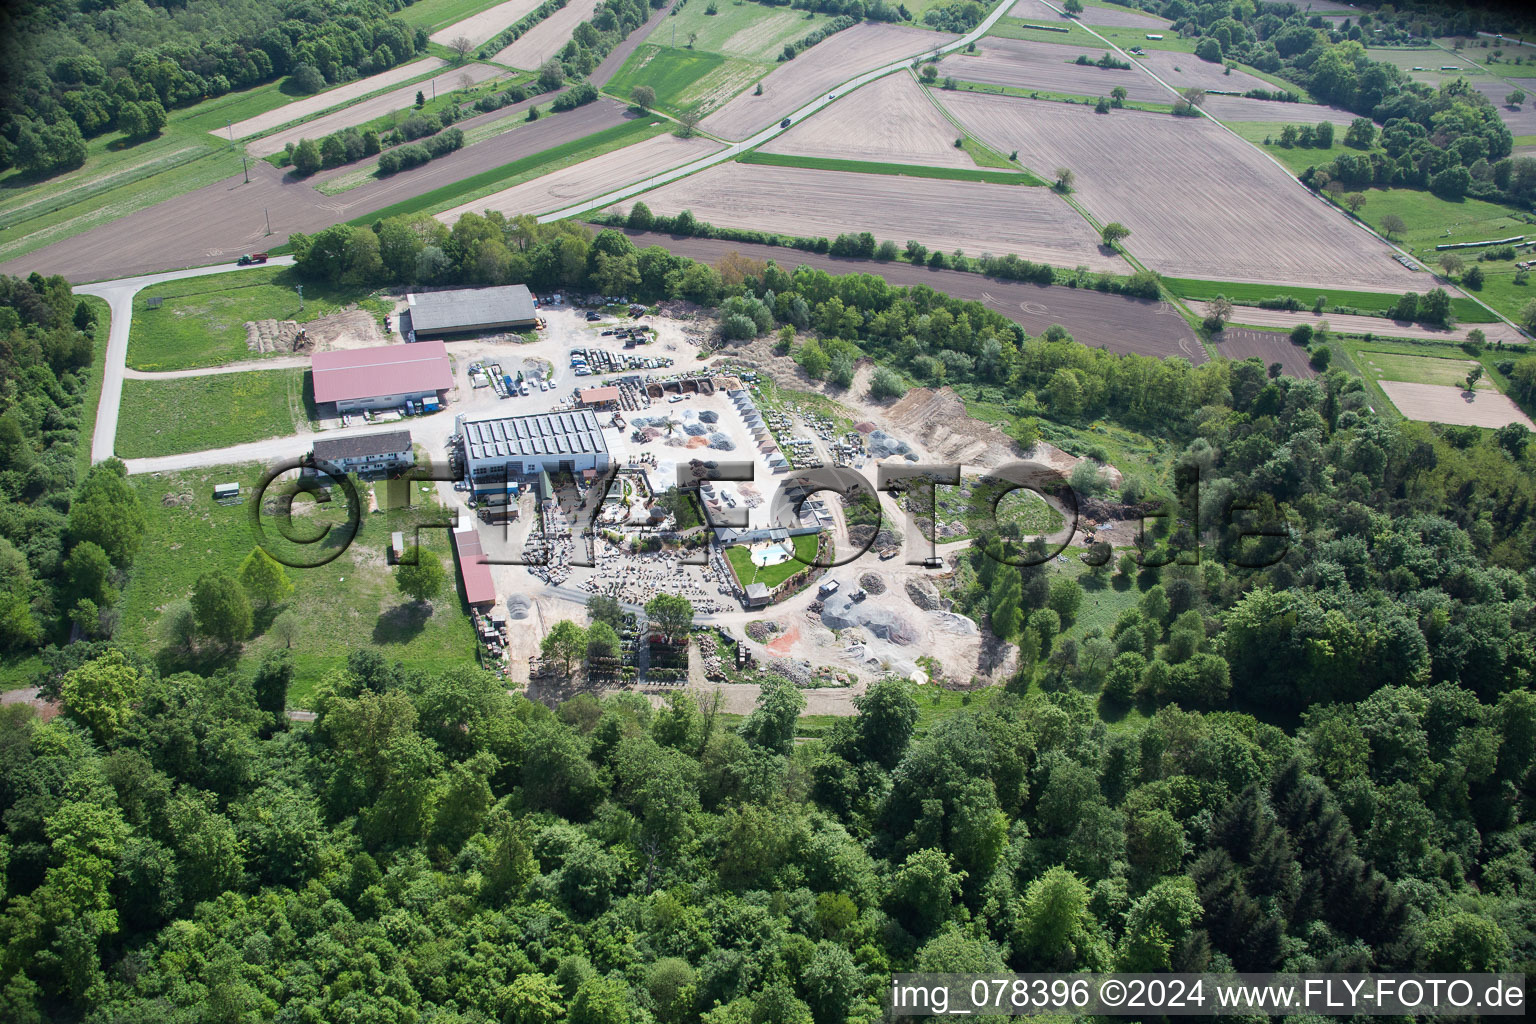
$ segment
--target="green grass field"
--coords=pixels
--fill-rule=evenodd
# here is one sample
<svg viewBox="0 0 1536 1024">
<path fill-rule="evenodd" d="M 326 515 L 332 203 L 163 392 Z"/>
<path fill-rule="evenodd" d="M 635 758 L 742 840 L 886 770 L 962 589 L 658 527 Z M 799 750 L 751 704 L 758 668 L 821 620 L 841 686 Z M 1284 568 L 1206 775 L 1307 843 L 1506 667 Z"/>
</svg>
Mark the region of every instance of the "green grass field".
<svg viewBox="0 0 1536 1024">
<path fill-rule="evenodd" d="M 1161 281 L 1174 295 L 1187 300 L 1208 301 L 1222 294 L 1237 305 L 1257 305 L 1261 300 L 1294 297 L 1309 309 L 1319 294 L 1327 296 L 1327 311 L 1338 312 L 1350 310 L 1367 315 L 1384 315 L 1399 298 L 1397 294 L 1364 292 L 1339 289 L 1320 289 L 1314 286 L 1293 286 L 1211 281 L 1165 277 Z M 1458 297 L 1452 299 L 1452 311 L 1454 319 L 1467 323 L 1489 323 L 1497 319 L 1470 299 Z M 1425 291 L 1431 286 L 1426 277 Z"/>
<path fill-rule="evenodd" d="M 110 327 L 110 308 L 104 299 L 93 296 L 82 296 L 83 300 L 95 311 L 97 318 L 90 381 L 81 414 L 75 464 L 78 478 L 83 479 L 91 464 L 91 442 L 104 381 L 104 372 Z"/>
<path fill-rule="evenodd" d="M 970 181 L 990 183 L 1039 186 L 1046 184 L 1033 175 L 1021 170 L 1010 171 L 1004 170 L 934 167 L 766 153 L 754 151 L 740 158 L 740 162 L 747 163 L 860 173 L 884 174 L 922 178 Z"/>
<path fill-rule="evenodd" d="M 1277 160 L 1293 174 L 1299 175 L 1309 167 L 1322 166 L 1346 154 L 1363 152 L 1343 145 L 1342 140 L 1347 124 L 1335 123 L 1335 140 L 1330 148 L 1293 146 L 1289 148 L 1281 146 L 1278 140 L 1285 122 L 1224 122 L 1227 127 Z M 1269 144 L 1265 144 L 1266 137 L 1270 139 Z"/>
<path fill-rule="evenodd" d="M 440 556 L 451 577 L 449 585 L 425 614 L 397 593 L 385 557 L 390 531 L 435 518 L 428 508 L 412 513 L 367 513 L 354 543 L 333 561 L 320 568 L 286 570 L 295 590 L 283 607 L 294 612 L 299 624 L 292 645 L 296 675 L 289 706 L 303 708 L 322 676 L 345 663 L 349 651 L 378 644 L 387 660 L 430 671 L 474 662 L 476 640 L 456 584 L 454 563 L 446 531 L 425 529 L 418 535 L 426 549 Z M 155 629 L 166 606 L 188 596 L 199 574 L 217 568 L 233 573 L 257 542 L 250 525 L 250 505 L 217 506 L 210 498 L 214 483 L 240 481 L 249 501 L 265 467 L 249 464 L 131 478 L 141 497 L 150 530 L 122 597 L 118 640 L 159 660 L 164 671 L 184 668 L 251 667 L 281 642 L 264 632 L 279 608 L 257 612 L 258 634 L 232 656 L 165 651 Z M 302 499 L 295 502 L 295 518 L 315 506 Z M 272 537 L 275 524 L 269 521 L 265 532 Z M 430 493 L 420 493 L 419 500 L 431 501 Z"/>
<path fill-rule="evenodd" d="M 781 7 L 770 7 L 748 0 L 715 0 L 716 14 L 709 14 L 710 0 L 692 0 L 655 29 L 648 41 L 664 47 L 685 48 L 693 35 L 693 51 L 706 51 L 768 64 L 776 62 L 785 44 L 802 39 L 830 19 L 828 15 Z"/>
<path fill-rule="evenodd" d="M 740 545 L 727 548 L 725 554 L 739 581 L 745 586 L 754 583 L 762 583 L 771 590 L 802 570 L 815 558 L 817 550 L 817 537 L 813 533 L 793 538 L 796 559 L 790 559 L 775 565 L 759 567 L 752 562 L 750 548 Z"/>
<path fill-rule="evenodd" d="M 1362 372 L 1372 374 L 1375 379 L 1437 385 L 1464 386 L 1467 373 L 1478 364 L 1475 359 L 1414 355 L 1393 352 L 1359 349 L 1357 353 L 1357 362 Z M 1485 379 L 1478 382 L 1478 388 L 1493 388 L 1492 382 Z"/>
<path fill-rule="evenodd" d="M 260 357 L 247 348 L 245 322 L 268 319 L 308 322 L 367 301 L 373 291 L 306 281 L 302 312 L 296 286 L 301 282 L 291 268 L 271 267 L 174 281 L 143 290 L 135 297 L 127 360 L 129 368 L 153 372 L 216 366 Z M 157 309 L 148 308 L 153 298 L 165 300 Z"/>
<path fill-rule="evenodd" d="M 992 518 L 995 510 L 996 521 L 1001 524 L 1017 524 L 1024 536 L 1050 534 L 1065 526 L 1065 519 L 1036 493 L 1026 490 L 1005 491 L 999 486 L 1001 497 L 994 499 L 981 484 L 979 477 L 962 477 L 962 487 L 942 486 L 936 488 L 939 523 L 962 523 L 966 528 L 964 533 L 945 535 L 938 538 L 940 543 L 952 543 L 970 538 L 976 528 Z M 912 492 L 905 497 L 904 502 L 909 514 L 920 517 L 925 529 L 929 516 L 927 498 L 920 492 Z M 969 498 L 962 492 L 967 489 L 971 491 Z"/>
<path fill-rule="evenodd" d="M 1427 191 L 1401 188 L 1371 189 L 1364 191 L 1367 201 L 1359 215 L 1380 232 L 1382 218 L 1391 213 L 1403 218 L 1406 228 L 1396 239 L 1416 255 L 1434 263 L 1437 244 L 1493 240 L 1517 235 L 1536 236 L 1536 218 L 1512 207 L 1471 198 L 1454 201 L 1443 199 Z M 1475 259 L 1476 251 L 1462 253 Z"/>
<path fill-rule="evenodd" d="M 386 218 L 423 212 L 434 213 L 486 196 L 498 191 L 667 131 L 670 126 L 665 123 L 657 124 L 646 118 L 638 118 L 527 156 L 520 159 L 350 220 L 349 224 L 367 226 Z"/>
<path fill-rule="evenodd" d="M 657 107 L 677 116 L 690 111 L 701 117 L 723 105 L 772 69 L 770 65 L 705 51 L 667 48 L 647 44 L 641 46 L 610 80 L 605 90 L 610 94 L 628 100 L 635 86 L 649 86 L 655 90 Z"/>
<path fill-rule="evenodd" d="M 402 9 L 394 16 L 414 29 L 425 29 L 429 34 L 499 4 L 503 0 L 418 0 Z"/>
<path fill-rule="evenodd" d="M 317 418 L 307 369 L 281 369 L 237 372 L 162 380 L 125 379 L 115 450 L 121 458 L 154 457 L 213 449 L 294 433 L 300 425 Z"/>
<path fill-rule="evenodd" d="M 1078 23 L 1064 20 L 1048 22 L 1042 19 L 1023 19 L 1004 16 L 998 20 L 988 34 L 1000 37 L 1086 46 L 1103 46 L 1102 42 L 1094 37 Z M 1040 26 L 1053 25 L 1067 31 L 1056 31 Z"/>
</svg>

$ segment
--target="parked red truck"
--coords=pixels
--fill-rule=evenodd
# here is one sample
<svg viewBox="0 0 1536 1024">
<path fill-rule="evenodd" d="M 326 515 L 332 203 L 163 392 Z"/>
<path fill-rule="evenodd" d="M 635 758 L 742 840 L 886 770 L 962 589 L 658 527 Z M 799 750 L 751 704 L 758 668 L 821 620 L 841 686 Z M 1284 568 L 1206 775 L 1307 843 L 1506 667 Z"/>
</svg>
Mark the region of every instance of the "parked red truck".
<svg viewBox="0 0 1536 1024">
<path fill-rule="evenodd" d="M 251 254 L 241 255 L 236 264 L 242 266 L 257 264 L 262 264 L 267 262 L 269 254 L 265 252 Z"/>
</svg>

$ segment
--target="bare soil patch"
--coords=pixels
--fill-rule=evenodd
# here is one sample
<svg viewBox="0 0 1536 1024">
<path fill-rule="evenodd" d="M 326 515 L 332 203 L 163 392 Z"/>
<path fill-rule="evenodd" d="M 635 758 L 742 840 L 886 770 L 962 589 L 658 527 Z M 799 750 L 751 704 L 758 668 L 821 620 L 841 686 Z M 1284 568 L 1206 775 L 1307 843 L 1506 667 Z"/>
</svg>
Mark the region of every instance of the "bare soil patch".
<svg viewBox="0 0 1536 1024">
<path fill-rule="evenodd" d="M 454 223 L 463 213 L 497 210 L 510 217 L 519 214 L 541 214 L 576 204 L 585 199 L 619 188 L 721 148 L 718 143 L 703 138 L 681 139 L 671 135 L 661 135 L 590 159 L 441 213 L 437 218 L 448 224 Z"/>
<path fill-rule="evenodd" d="M 878 239 L 902 242 L 912 238 L 939 250 L 961 249 L 973 255 L 1015 253 L 1028 259 L 1069 266 L 1084 264 L 1095 270 L 1128 273 L 1130 268 L 1117 256 L 1104 253 L 1092 228 L 1056 194 L 1044 188 L 952 181 L 913 181 L 904 177 L 727 163 L 664 186 L 641 197 L 655 213 L 672 215 L 686 208 L 703 220 L 719 226 L 767 230 L 794 236 L 833 237 L 844 232 L 871 231 Z"/>
<path fill-rule="evenodd" d="M 1326 105 L 1271 101 L 1235 96 L 1208 95 L 1200 105 L 1203 110 L 1219 121 L 1230 122 L 1277 122 L 1295 124 L 1317 124 L 1331 121 L 1342 134 L 1356 115 L 1346 110 Z"/>
<path fill-rule="evenodd" d="M 1395 262 L 1393 250 L 1327 206 L 1249 144 L 1207 120 L 1127 110 L 1101 117 L 1087 107 L 964 93 L 944 93 L 940 100 L 980 137 L 1002 151 L 1017 149 L 1024 165 L 1037 169 L 1071 168 L 1076 176 L 1075 198 L 1101 221 L 1120 221 L 1132 230 L 1125 246 L 1148 265 L 1164 274 L 1232 281 L 1297 284 L 1400 292 L 1422 286 L 1424 278 Z"/>
<path fill-rule="evenodd" d="M 953 40 L 955 36 L 893 25 L 864 22 L 834 34 L 762 78 L 763 96 L 743 93 L 701 122 L 705 130 L 731 140 L 739 140 L 785 116 L 819 95 L 862 71 L 877 67 L 899 58 L 929 51 Z"/>
<path fill-rule="evenodd" d="M 416 93 L 420 91 L 431 97 L 435 89 L 438 94 L 445 94 L 468 84 L 477 84 L 504 73 L 487 64 L 472 63 L 442 72 L 429 81 L 400 88 L 248 143 L 246 148 L 251 155 L 261 157 L 282 151 L 289 142 L 297 144 L 301 139 L 317 140 L 344 128 L 364 124 L 384 115 L 413 106 Z"/>
<path fill-rule="evenodd" d="M 430 41 L 447 46 L 460 37 L 468 38 L 474 45 L 478 46 L 488 41 L 538 7 L 542 0 L 509 0 L 440 30 L 430 36 Z"/>
<path fill-rule="evenodd" d="M 251 351 L 259 353 L 289 353 L 310 354 L 314 352 L 375 346 L 388 343 L 391 339 L 384 335 L 372 314 L 363 309 L 353 309 L 330 315 L 302 325 L 294 321 L 261 320 L 246 323 L 247 343 Z M 301 325 L 305 337 L 299 339 Z"/>
<path fill-rule="evenodd" d="M 223 130 L 213 130 L 208 134 L 227 139 L 231 131 L 236 139 L 242 139 L 336 106 L 341 103 L 420 76 L 445 65 L 444 61 L 435 57 L 426 57 L 356 81 L 290 103 L 239 122 Z"/>
<path fill-rule="evenodd" d="M 1229 74 L 1224 64 L 1206 62 L 1193 54 L 1166 50 L 1146 50 L 1144 56 L 1133 56 L 1132 60 L 1142 64 L 1175 89 L 1196 88 L 1214 90 L 1245 92 L 1251 89 L 1275 90 L 1276 85 L 1240 70 L 1232 70 Z"/>
<path fill-rule="evenodd" d="M 1402 414 L 1409 419 L 1455 425 L 1497 428 L 1513 423 L 1520 423 L 1528 429 L 1536 429 L 1530 420 L 1511 399 L 1500 393 L 1481 390 L 1468 392 L 1459 387 L 1378 380 L 1379 385 Z"/>
<path fill-rule="evenodd" d="M 832 104 L 763 147 L 770 153 L 943 167 L 970 168 L 977 166 L 969 154 L 953 145 L 958 132 L 908 72 L 890 75 L 855 91 L 844 101 Z"/>
<path fill-rule="evenodd" d="M 527 33 L 491 58 L 494 62 L 518 68 L 533 70 L 554 57 L 570 38 L 579 22 L 591 19 L 599 0 L 571 0 L 566 6 L 541 22 Z"/>
<path fill-rule="evenodd" d="M 1291 343 L 1287 333 L 1236 328 L 1228 328 L 1216 340 L 1217 348 L 1221 355 L 1233 360 L 1240 360 L 1252 357 L 1259 358 L 1267 365 L 1279 362 L 1285 374 L 1301 379 L 1316 377 L 1316 372 L 1310 365 L 1306 348 Z"/>
<path fill-rule="evenodd" d="M 1107 47 L 1089 48 L 1002 37 L 986 37 L 979 44 L 975 54 L 957 53 L 945 57 L 939 64 L 940 74 L 964 80 L 1046 92 L 1073 94 L 1088 97 L 1108 96 L 1116 86 L 1124 86 L 1131 100 L 1168 103 L 1174 98 L 1153 78 L 1138 67 L 1122 70 L 1074 64 L 1079 55 L 1095 61 L 1108 51 Z"/>
<path fill-rule="evenodd" d="M 1536 135 L 1536 103 L 1529 99 L 1518 108 L 1512 108 L 1505 103 L 1505 98 L 1518 87 L 1500 79 L 1468 77 L 1468 83 L 1492 102 L 1501 119 L 1515 136 Z M 1532 90 L 1526 85 L 1519 85 L 1528 95 Z"/>
</svg>

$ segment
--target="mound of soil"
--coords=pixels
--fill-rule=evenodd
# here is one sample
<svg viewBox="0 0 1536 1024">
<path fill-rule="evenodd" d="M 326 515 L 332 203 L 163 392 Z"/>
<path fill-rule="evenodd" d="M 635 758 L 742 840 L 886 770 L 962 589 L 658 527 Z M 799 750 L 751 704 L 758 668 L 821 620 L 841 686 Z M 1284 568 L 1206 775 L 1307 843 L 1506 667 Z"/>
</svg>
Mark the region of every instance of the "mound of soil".
<svg viewBox="0 0 1536 1024">
<path fill-rule="evenodd" d="M 920 608 L 926 611 L 937 611 L 942 609 L 941 598 L 935 586 L 926 579 L 916 579 L 906 581 L 904 586 L 910 600 Z"/>
<path fill-rule="evenodd" d="M 886 585 L 882 577 L 874 573 L 865 573 L 859 578 L 860 586 L 871 595 L 881 595 L 887 590 Z"/>
</svg>

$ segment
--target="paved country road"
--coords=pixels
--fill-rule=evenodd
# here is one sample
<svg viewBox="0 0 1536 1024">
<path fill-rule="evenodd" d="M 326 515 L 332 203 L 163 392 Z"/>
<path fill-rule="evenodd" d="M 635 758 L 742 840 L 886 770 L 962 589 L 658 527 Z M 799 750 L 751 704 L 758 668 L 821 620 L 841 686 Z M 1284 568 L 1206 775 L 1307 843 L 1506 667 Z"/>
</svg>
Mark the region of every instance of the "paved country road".
<svg viewBox="0 0 1536 1024">
<path fill-rule="evenodd" d="M 119 417 L 134 296 L 141 289 L 169 281 L 250 269 L 260 265 L 243 268 L 226 263 L 197 269 L 127 278 L 76 287 L 76 293 L 97 296 L 107 301 L 110 311 L 110 323 L 102 389 L 91 446 L 92 463 L 113 457 L 115 436 Z M 264 265 L 292 266 L 293 257 L 276 257 Z"/>
</svg>

